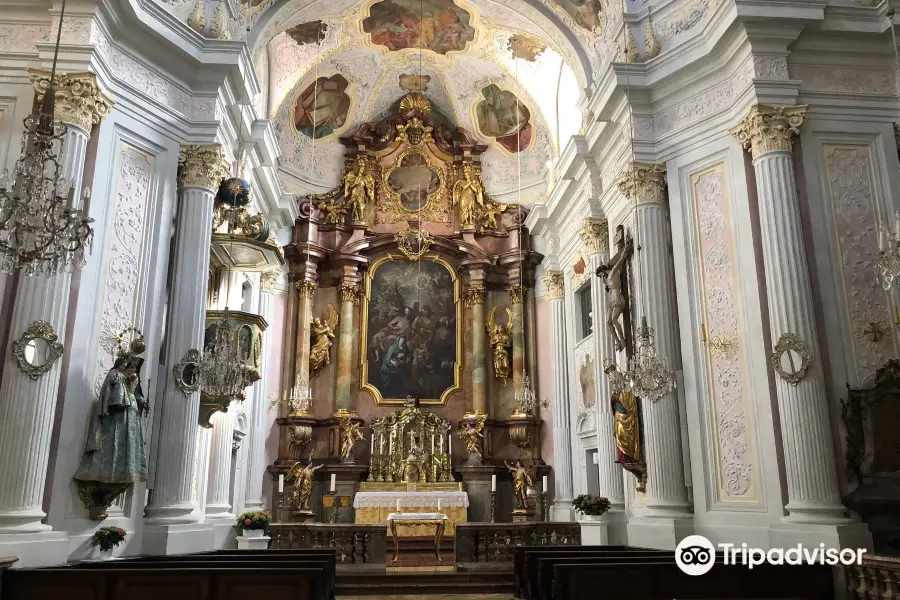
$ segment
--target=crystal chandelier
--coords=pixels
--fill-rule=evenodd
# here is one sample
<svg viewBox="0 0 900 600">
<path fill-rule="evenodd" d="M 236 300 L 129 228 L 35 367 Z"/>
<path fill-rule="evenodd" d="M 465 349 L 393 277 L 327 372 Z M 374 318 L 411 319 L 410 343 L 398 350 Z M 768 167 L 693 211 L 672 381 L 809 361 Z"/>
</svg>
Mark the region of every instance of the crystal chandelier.
<svg viewBox="0 0 900 600">
<path fill-rule="evenodd" d="M 536 408 L 536 396 L 529 377 L 526 373 L 522 379 L 521 383 L 515 391 L 515 414 L 533 416 Z"/>
<path fill-rule="evenodd" d="M 631 383 L 632 390 L 637 397 L 655 402 L 675 389 L 675 378 L 673 372 L 669 370 L 665 362 L 656 353 L 653 343 L 653 330 L 649 328 L 645 317 L 643 317 L 641 327 L 638 333 L 638 342 L 635 354 L 629 372 L 625 375 Z"/>
<path fill-rule="evenodd" d="M 214 343 L 207 347 L 204 352 L 200 367 L 201 387 L 203 394 L 207 399 L 227 406 L 233 399 L 237 398 L 248 384 L 246 376 L 246 369 L 240 356 L 238 346 L 234 343 L 235 337 L 235 332 L 229 317 L 229 310 L 226 308 L 216 330 Z"/>
<path fill-rule="evenodd" d="M 64 156 L 64 139 L 68 127 L 54 119 L 56 65 L 65 6 L 63 1 L 50 80 L 36 117 L 31 115 L 25 119 L 21 153 L 11 174 L 5 169 L 0 176 L 0 271 L 10 274 L 20 270 L 27 276 L 38 274 L 53 275 L 61 271 L 82 267 L 85 263 L 85 251 L 90 251 L 93 236 L 92 219 L 85 218 L 82 208 L 76 208 L 75 191 L 64 178 L 59 158 Z M 83 196 L 87 199 L 89 191 L 85 188 Z"/>
<path fill-rule="evenodd" d="M 880 271 L 880 277 L 883 289 L 886 291 L 891 289 L 894 279 L 900 277 L 900 211 L 895 216 L 895 225 L 894 232 L 887 232 L 883 226 L 878 233 L 878 242 L 879 252 L 878 256 L 875 260 L 875 264 Z"/>
<path fill-rule="evenodd" d="M 298 376 L 293 387 L 290 391 L 288 398 L 288 404 L 291 410 L 291 414 L 309 414 L 312 402 L 312 395 L 308 379 Z"/>
</svg>

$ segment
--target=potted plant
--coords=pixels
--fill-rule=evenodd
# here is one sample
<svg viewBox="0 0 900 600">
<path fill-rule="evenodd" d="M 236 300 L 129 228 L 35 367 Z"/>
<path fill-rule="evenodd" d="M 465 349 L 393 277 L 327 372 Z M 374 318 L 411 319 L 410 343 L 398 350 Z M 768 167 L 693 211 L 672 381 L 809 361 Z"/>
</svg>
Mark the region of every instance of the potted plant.
<svg viewBox="0 0 900 600">
<path fill-rule="evenodd" d="M 92 547 L 98 547 L 102 558 L 109 559 L 113 549 L 125 540 L 126 534 L 126 530 L 114 526 L 100 527 L 92 536 L 90 542 Z"/>
<path fill-rule="evenodd" d="M 602 515 L 610 509 L 610 503 L 608 499 L 604 497 L 587 494 L 583 494 L 576 497 L 573 501 L 573 506 L 575 511 L 582 514 L 587 521 L 599 521 Z"/>
<path fill-rule="evenodd" d="M 252 537 L 256 538 L 264 536 L 266 527 L 268 526 L 270 518 L 269 513 L 265 511 L 249 511 L 241 514 L 237 520 L 237 525 L 242 528 L 242 535 L 245 537 Z"/>
</svg>

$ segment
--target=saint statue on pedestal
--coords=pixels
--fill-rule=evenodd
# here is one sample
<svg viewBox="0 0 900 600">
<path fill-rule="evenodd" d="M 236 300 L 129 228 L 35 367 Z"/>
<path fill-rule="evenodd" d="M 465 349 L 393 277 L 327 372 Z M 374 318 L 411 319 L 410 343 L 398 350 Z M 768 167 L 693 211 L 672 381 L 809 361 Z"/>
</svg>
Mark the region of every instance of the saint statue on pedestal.
<svg viewBox="0 0 900 600">
<path fill-rule="evenodd" d="M 296 511 L 309 511 L 309 503 L 315 471 L 322 467 L 323 464 L 312 466 L 312 455 L 310 455 L 309 463 L 305 466 L 298 462 L 293 465 L 287 475 L 285 481 L 293 484 L 293 492 L 291 498 L 291 504 Z"/>
<path fill-rule="evenodd" d="M 615 363 L 609 363 L 603 368 L 610 380 L 612 390 L 611 405 L 614 417 L 614 434 L 616 442 L 616 462 L 636 477 L 637 481 L 637 489 L 640 493 L 645 491 L 646 467 L 642 459 L 640 418 L 637 399 L 632 390 L 628 388 L 624 380 L 624 376 L 617 369 Z"/>
<path fill-rule="evenodd" d="M 484 198 L 482 185 L 478 180 L 474 178 L 473 167 L 471 163 L 467 162 L 463 164 L 463 178 L 455 182 L 452 195 L 453 204 L 459 207 L 459 212 L 460 222 L 463 227 L 469 227 L 473 226 L 477 215 L 477 210 L 484 207 Z"/>
<path fill-rule="evenodd" d="M 528 490 L 534 488 L 536 479 L 536 470 L 534 466 L 528 467 L 523 466 L 519 460 L 513 465 L 504 460 L 504 464 L 510 472 L 512 474 L 516 499 L 516 510 L 523 510 L 527 508 L 527 496 Z"/>
<path fill-rule="evenodd" d="M 355 222 L 359 222 L 364 221 L 364 215 L 367 204 L 375 202 L 375 179 L 368 171 L 365 157 L 356 157 L 356 173 L 350 172 L 345 175 L 344 184 L 344 194 L 346 201 L 348 201 L 352 211 L 352 217 Z"/>
</svg>

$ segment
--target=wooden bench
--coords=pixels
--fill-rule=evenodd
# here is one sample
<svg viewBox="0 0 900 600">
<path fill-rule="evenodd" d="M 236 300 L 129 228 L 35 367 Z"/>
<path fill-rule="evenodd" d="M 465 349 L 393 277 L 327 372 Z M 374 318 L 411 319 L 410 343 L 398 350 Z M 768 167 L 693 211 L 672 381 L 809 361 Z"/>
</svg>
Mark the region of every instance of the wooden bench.
<svg viewBox="0 0 900 600">
<path fill-rule="evenodd" d="M 531 600 L 551 600 L 557 575 L 556 566 L 579 566 L 592 567 L 596 565 L 619 564 L 674 564 L 674 557 L 671 552 L 659 551 L 659 554 L 647 553 L 611 553 L 605 556 L 566 556 L 540 557 L 536 562 L 536 567 L 532 577 L 533 581 L 529 591 Z"/>
</svg>

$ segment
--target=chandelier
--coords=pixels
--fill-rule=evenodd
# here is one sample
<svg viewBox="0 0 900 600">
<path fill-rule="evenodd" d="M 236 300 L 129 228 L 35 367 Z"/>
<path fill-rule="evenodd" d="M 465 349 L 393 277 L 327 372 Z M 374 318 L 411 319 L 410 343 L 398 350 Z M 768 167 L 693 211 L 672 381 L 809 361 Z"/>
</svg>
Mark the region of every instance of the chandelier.
<svg viewBox="0 0 900 600">
<path fill-rule="evenodd" d="M 878 242 L 879 252 L 878 256 L 875 260 L 875 264 L 880 271 L 880 277 L 883 289 L 886 291 L 891 289 L 894 279 L 900 277 L 900 211 L 895 216 L 895 229 L 892 233 L 887 231 L 883 226 L 878 233 Z"/>
<path fill-rule="evenodd" d="M 309 415 L 312 403 L 312 394 L 308 379 L 298 375 L 293 386 L 285 400 L 281 400 L 276 398 L 271 401 L 271 407 L 287 405 L 290 409 L 290 414 L 295 416 L 304 415 Z"/>
<path fill-rule="evenodd" d="M 653 343 L 653 330 L 647 326 L 646 317 L 642 317 L 642 324 L 638 334 L 638 342 L 635 354 L 629 371 L 625 376 L 630 381 L 632 390 L 636 396 L 655 402 L 675 389 L 675 378 L 673 372 L 669 370 L 664 360 L 657 355 Z"/>
<path fill-rule="evenodd" d="M 53 275 L 61 271 L 82 267 L 85 263 L 85 251 L 90 251 L 93 236 L 92 219 L 85 218 L 82 208 L 76 208 L 74 187 L 70 187 L 63 175 L 60 157 L 65 156 L 64 143 L 67 127 L 54 118 L 56 64 L 65 7 L 63 1 L 50 81 L 39 108 L 37 116 L 30 116 L 25 119 L 21 153 L 15 164 L 11 175 L 7 169 L 0 174 L 0 271 L 10 274 L 20 270 L 27 276 L 38 274 Z M 85 201 L 90 193 L 86 187 L 83 196 Z"/>
<path fill-rule="evenodd" d="M 204 351 L 200 367 L 201 387 L 205 400 L 226 406 L 234 399 L 239 397 L 244 388 L 248 386 L 247 371 L 239 354 L 239 349 L 235 341 L 235 331 L 229 317 L 229 311 L 226 307 L 222 318 L 217 324 L 214 343 L 207 346 Z"/>
<path fill-rule="evenodd" d="M 515 404 L 514 415 L 523 415 L 533 416 L 536 408 L 536 396 L 529 376 L 526 374 L 523 376 L 520 384 L 515 391 Z"/>
</svg>

